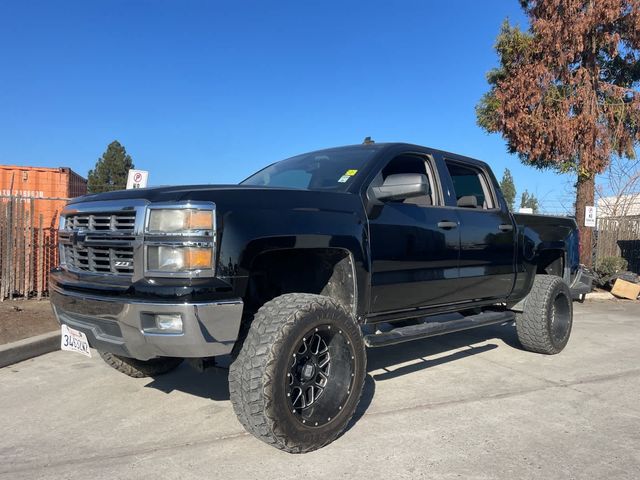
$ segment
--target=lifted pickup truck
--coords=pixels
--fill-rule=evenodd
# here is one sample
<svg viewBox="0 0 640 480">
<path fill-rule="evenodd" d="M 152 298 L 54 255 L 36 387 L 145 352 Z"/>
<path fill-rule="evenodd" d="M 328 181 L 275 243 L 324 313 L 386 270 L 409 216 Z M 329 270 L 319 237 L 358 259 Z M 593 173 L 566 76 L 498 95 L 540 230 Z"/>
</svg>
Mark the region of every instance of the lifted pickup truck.
<svg viewBox="0 0 640 480">
<path fill-rule="evenodd" d="M 61 265 L 52 272 L 50 290 L 54 311 L 63 328 L 88 342 L 111 367 L 134 377 L 164 374 L 187 358 L 209 359 L 230 354 L 229 389 L 233 407 L 243 427 L 260 439 L 287 452 L 308 452 L 328 444 L 342 433 L 357 407 L 366 374 L 365 347 L 378 347 L 487 325 L 514 322 L 524 349 L 554 355 L 567 345 L 572 325 L 572 301 L 590 290 L 591 280 L 578 263 L 578 233 L 574 219 L 511 214 L 490 169 L 484 162 L 420 146 L 393 143 L 349 146 L 304 154 L 270 165 L 236 186 L 184 186 L 110 192 L 72 200 L 61 216 L 59 236 Z"/>
</svg>

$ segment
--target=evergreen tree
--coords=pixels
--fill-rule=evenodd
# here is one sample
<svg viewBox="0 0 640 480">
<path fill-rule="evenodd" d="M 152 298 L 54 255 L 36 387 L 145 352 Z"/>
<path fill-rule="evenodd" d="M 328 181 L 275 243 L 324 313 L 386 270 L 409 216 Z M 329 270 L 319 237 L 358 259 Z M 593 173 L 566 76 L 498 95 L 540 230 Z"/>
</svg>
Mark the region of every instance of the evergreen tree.
<svg viewBox="0 0 640 480">
<path fill-rule="evenodd" d="M 522 193 L 520 205 L 520 208 L 531 208 L 534 214 L 538 213 L 539 209 L 538 199 L 532 194 L 531 194 L 526 190 Z"/>
<path fill-rule="evenodd" d="M 125 148 L 117 141 L 113 141 L 108 145 L 107 149 L 97 161 L 94 169 L 90 170 L 88 174 L 88 184 L 87 188 L 89 193 L 98 193 L 123 189 L 126 187 L 127 178 L 129 169 L 133 169 L 134 167 L 131 156 L 127 154 Z"/>
<path fill-rule="evenodd" d="M 500 185 L 501 190 L 509 208 L 512 212 L 514 209 L 514 204 L 516 196 L 516 189 L 512 175 L 509 169 L 505 168 L 503 176 Z"/>
</svg>

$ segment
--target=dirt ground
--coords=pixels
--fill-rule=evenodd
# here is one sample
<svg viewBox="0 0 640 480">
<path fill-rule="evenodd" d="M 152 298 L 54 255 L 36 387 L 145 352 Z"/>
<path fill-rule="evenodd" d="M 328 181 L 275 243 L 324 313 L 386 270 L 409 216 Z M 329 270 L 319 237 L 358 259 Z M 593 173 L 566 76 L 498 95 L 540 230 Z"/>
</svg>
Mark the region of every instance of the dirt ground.
<svg viewBox="0 0 640 480">
<path fill-rule="evenodd" d="M 47 300 L 18 300 L 8 301 L 0 302 L 0 344 L 4 344 L 52 331 L 59 328 L 58 324 L 55 319 L 49 301 Z"/>
</svg>

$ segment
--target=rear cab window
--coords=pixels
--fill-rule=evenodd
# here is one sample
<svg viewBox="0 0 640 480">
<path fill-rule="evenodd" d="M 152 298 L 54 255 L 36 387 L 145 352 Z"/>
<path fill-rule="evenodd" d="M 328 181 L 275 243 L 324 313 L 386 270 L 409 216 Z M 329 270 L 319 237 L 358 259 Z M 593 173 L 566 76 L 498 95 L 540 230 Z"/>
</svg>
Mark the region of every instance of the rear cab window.
<svg viewBox="0 0 640 480">
<path fill-rule="evenodd" d="M 493 195 L 488 178 L 481 168 L 451 160 L 445 160 L 446 165 L 452 181 L 455 192 L 456 205 L 461 208 L 480 209 L 487 210 L 496 208 L 497 203 Z"/>
</svg>

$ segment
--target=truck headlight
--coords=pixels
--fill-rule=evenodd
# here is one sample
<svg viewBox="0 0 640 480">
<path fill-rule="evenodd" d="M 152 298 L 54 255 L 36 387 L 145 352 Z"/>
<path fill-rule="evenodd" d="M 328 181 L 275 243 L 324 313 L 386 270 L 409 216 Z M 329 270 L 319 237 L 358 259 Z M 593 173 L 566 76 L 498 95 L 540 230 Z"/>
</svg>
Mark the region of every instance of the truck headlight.
<svg viewBox="0 0 640 480">
<path fill-rule="evenodd" d="M 213 269 L 213 251 L 211 247 L 171 246 L 149 246 L 147 250 L 147 270 L 159 272 L 187 272 L 197 270 L 209 270 Z"/>
<path fill-rule="evenodd" d="M 214 202 L 182 202 L 148 205 L 144 225 L 143 253 L 144 275 L 148 277 L 174 277 L 183 278 L 215 276 L 216 240 L 216 208 Z"/>
<path fill-rule="evenodd" d="M 183 208 L 179 209 L 150 209 L 147 227 L 147 232 L 159 232 L 163 234 L 190 231 L 210 231 L 214 229 L 213 218 L 213 212 L 210 210 L 204 210 L 188 208 Z"/>
</svg>

